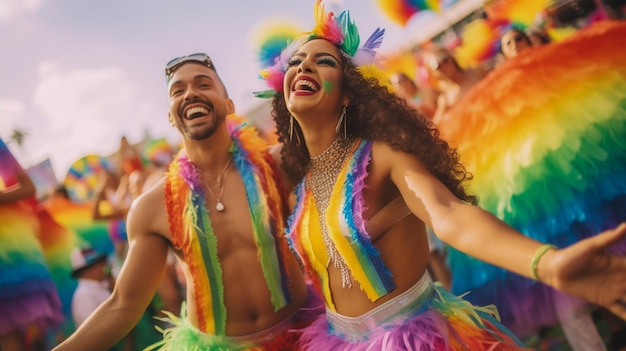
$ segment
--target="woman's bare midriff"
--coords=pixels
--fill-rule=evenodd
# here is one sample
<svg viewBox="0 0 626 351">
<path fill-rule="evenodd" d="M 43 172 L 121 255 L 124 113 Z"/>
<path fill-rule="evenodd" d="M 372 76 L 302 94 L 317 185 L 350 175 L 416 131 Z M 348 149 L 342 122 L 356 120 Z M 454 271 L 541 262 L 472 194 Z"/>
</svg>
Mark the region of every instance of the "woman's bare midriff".
<svg viewBox="0 0 626 351">
<path fill-rule="evenodd" d="M 379 251 L 385 264 L 392 274 L 396 289 L 376 301 L 372 302 L 360 288 L 358 282 L 352 279 L 352 288 L 343 288 L 340 270 L 330 264 L 328 268 L 332 299 L 338 313 L 350 317 L 357 317 L 367 312 L 407 290 L 421 278 L 426 270 L 429 256 L 428 244 L 424 224 L 414 216 L 408 216 L 392 228 L 375 239 L 374 244 Z"/>
</svg>

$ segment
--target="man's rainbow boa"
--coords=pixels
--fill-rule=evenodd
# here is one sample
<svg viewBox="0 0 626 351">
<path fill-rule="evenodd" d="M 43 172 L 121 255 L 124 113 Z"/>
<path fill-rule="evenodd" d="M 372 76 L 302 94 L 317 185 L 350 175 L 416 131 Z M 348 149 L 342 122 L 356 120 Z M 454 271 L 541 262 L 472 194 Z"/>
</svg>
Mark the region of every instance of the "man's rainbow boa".
<svg viewBox="0 0 626 351">
<path fill-rule="evenodd" d="M 194 167 L 183 148 L 169 168 L 165 190 L 172 241 L 175 247 L 182 250 L 195 283 L 194 294 L 199 327 L 202 332 L 218 335 L 225 335 L 227 312 L 224 300 L 224 290 L 221 267 L 217 253 L 217 238 L 214 233 L 205 203 L 205 196 L 199 171 Z M 283 239 L 285 210 L 284 189 L 280 180 L 278 167 L 267 150 L 267 145 L 257 134 L 254 128 L 241 123 L 237 116 L 230 116 L 227 121 L 233 142 L 231 148 L 235 165 L 245 185 L 253 226 L 253 235 L 259 251 L 259 258 L 271 296 L 275 311 L 285 306 L 290 298 L 287 288 L 288 277 L 284 267 L 284 253 L 289 250 L 287 242 Z"/>
</svg>

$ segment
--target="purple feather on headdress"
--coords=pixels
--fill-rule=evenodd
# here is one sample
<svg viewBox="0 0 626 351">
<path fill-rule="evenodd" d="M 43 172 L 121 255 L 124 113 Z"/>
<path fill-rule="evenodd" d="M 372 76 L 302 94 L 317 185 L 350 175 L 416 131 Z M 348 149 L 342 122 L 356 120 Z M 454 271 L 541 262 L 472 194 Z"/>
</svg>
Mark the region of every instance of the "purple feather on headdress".
<svg viewBox="0 0 626 351">
<path fill-rule="evenodd" d="M 376 50 L 381 46 L 385 29 L 377 28 L 371 36 L 367 40 L 361 48 L 359 48 L 353 58 L 353 60 L 356 66 L 360 66 L 372 63 L 376 55 Z"/>
</svg>

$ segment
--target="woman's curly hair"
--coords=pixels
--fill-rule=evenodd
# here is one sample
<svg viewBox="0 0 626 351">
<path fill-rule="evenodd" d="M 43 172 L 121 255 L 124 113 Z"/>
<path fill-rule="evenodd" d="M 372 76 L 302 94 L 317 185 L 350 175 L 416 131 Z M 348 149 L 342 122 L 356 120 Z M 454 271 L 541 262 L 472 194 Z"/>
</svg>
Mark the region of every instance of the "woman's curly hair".
<svg viewBox="0 0 626 351">
<path fill-rule="evenodd" d="M 343 84 L 350 102 L 346 113 L 348 134 L 368 140 L 384 141 L 392 147 L 414 155 L 455 195 L 463 201 L 474 204 L 478 203 L 476 196 L 468 194 L 463 185 L 466 180 L 470 180 L 472 176 L 459 161 L 459 154 L 447 142 L 440 138 L 438 129 L 428 119 L 406 104 L 404 100 L 381 86 L 376 78 L 365 79 L 349 58 L 342 55 L 344 80 Z M 278 139 L 283 145 L 281 153 L 283 168 L 293 183 L 297 184 L 305 175 L 310 165 L 310 157 L 297 121 L 293 121 L 294 128 L 293 135 L 290 141 L 290 113 L 287 109 L 283 94 L 279 94 L 273 98 L 272 104 L 273 108 L 272 115 L 277 129 Z"/>
</svg>

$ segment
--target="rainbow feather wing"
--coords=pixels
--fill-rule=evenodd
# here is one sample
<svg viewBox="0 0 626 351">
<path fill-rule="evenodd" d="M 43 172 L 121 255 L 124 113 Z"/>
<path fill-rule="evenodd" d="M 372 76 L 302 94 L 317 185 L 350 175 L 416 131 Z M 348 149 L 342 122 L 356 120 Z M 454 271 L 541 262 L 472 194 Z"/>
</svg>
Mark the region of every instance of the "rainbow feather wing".
<svg viewBox="0 0 626 351">
<path fill-rule="evenodd" d="M 598 23 L 561 42 L 527 51 L 515 59 L 506 62 L 488 75 L 472 92 L 451 111 L 440 127 L 445 138 L 458 145 L 462 160 L 475 177 L 471 190 L 479 196 L 481 206 L 528 236 L 561 246 L 566 246 L 626 220 L 626 64 L 626 47 L 614 45 L 626 35 L 626 23 L 605 21 Z M 549 288 L 451 250 L 449 257 L 454 279 L 452 288 L 455 293 L 473 291 L 467 298 L 478 304 L 495 302 L 502 311 L 503 321 L 520 335 L 555 321 Z M 528 309 L 538 314 L 532 321 L 528 315 Z"/>
</svg>

